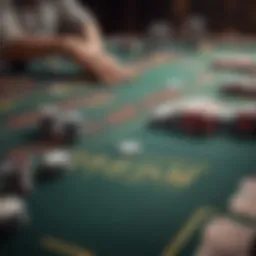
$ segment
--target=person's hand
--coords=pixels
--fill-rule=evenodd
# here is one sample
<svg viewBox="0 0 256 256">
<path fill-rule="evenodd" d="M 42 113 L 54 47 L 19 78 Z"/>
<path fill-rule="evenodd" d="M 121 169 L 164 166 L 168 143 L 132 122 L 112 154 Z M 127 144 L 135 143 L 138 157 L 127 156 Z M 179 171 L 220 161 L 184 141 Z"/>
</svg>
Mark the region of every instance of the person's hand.
<svg viewBox="0 0 256 256">
<path fill-rule="evenodd" d="M 80 38 L 71 37 L 63 39 L 63 53 L 69 57 L 77 63 L 83 68 L 92 71 L 100 81 L 110 84 L 118 82 L 124 80 L 124 71 L 119 68 L 117 63 L 111 58 L 101 49 L 100 45 L 94 44 L 89 41 L 85 41 Z"/>
</svg>

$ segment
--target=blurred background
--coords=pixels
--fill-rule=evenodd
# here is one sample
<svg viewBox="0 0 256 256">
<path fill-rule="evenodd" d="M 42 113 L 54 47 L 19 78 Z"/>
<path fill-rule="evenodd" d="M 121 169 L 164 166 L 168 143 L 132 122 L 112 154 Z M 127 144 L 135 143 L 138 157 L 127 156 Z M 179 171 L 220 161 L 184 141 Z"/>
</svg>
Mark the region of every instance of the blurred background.
<svg viewBox="0 0 256 256">
<path fill-rule="evenodd" d="M 110 0 L 106 1 L 98 0 L 80 0 L 94 11 L 99 19 L 104 30 L 108 34 L 114 34 L 122 32 L 137 33 L 141 32 L 151 22 L 155 20 L 168 18 L 173 25 L 178 26 L 192 14 L 200 14 L 206 18 L 210 31 L 224 33 L 245 33 L 249 35 L 256 33 L 256 0 L 250 0 L 174 0 Z"/>
</svg>

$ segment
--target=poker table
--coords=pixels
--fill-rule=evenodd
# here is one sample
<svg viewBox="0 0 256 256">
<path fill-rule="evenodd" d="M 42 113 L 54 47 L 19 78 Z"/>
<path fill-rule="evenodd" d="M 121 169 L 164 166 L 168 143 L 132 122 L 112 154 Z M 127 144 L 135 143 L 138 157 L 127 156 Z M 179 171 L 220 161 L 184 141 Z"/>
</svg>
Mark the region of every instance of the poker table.
<svg viewBox="0 0 256 256">
<path fill-rule="evenodd" d="M 236 191 L 240 180 L 255 172 L 256 144 L 252 139 L 240 139 L 224 134 L 214 134 L 208 137 L 198 138 L 172 132 L 161 132 L 150 129 L 149 125 L 154 109 L 165 102 L 204 97 L 217 98 L 234 108 L 245 103 L 249 100 L 221 96 L 219 92 L 222 83 L 231 79 L 242 79 L 253 75 L 234 72 L 216 71 L 210 67 L 215 56 L 246 56 L 252 59 L 256 58 L 256 43 L 241 44 L 232 42 L 213 42 L 206 43 L 203 50 L 197 51 L 181 43 L 170 46 L 170 50 L 178 52 L 180 57 L 169 63 L 153 68 L 133 81 L 113 86 L 105 85 L 88 80 L 83 72 L 73 64 L 57 57 L 33 62 L 25 73 L 1 76 L 0 131 L 1 157 L 11 154 L 20 154 L 25 157 L 31 156 L 33 160 L 33 167 L 31 171 L 35 181 L 33 192 L 25 198 L 28 206 L 30 217 L 29 223 L 13 237 L 1 243 L 0 254 L 7 256 L 51 256 L 55 255 L 80 256 L 189 256 L 193 255 L 200 241 L 202 230 L 209 219 L 219 214 L 235 217 L 228 207 L 229 200 Z M 37 107 L 45 104 L 55 104 L 65 111 L 74 109 L 79 111 L 83 117 L 83 134 L 76 144 L 67 148 L 72 156 L 72 171 L 64 178 L 46 182 L 36 181 L 37 162 L 43 152 L 47 151 L 51 146 L 34 139 L 38 116 Z M 128 140 L 136 141 L 140 145 L 142 152 L 131 157 L 119 152 L 120 142 Z M 126 61 L 138 57 L 140 53 L 126 54 L 115 48 L 110 47 L 116 55 Z M 171 79 L 179 83 L 174 89 L 168 87 L 167 82 Z"/>
</svg>

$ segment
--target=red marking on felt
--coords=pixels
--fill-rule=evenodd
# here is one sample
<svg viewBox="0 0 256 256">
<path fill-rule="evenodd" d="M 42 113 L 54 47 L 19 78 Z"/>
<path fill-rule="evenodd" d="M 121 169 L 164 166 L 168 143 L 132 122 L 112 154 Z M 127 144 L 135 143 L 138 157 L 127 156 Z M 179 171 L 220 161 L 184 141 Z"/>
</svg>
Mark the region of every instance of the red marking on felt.
<svg viewBox="0 0 256 256">
<path fill-rule="evenodd" d="M 158 95 L 156 94 L 152 94 L 154 95 L 149 95 L 151 96 L 147 97 L 143 103 L 143 105 L 145 105 L 147 107 L 151 106 L 156 102 L 158 101 Z"/>
<path fill-rule="evenodd" d="M 61 108 L 67 109 L 71 109 L 80 108 L 88 106 L 88 107 L 92 107 L 105 104 L 108 103 L 112 96 L 113 95 L 111 95 L 107 93 L 100 93 L 92 95 L 82 98 L 74 99 L 67 101 L 58 103 L 57 105 Z"/>
<path fill-rule="evenodd" d="M 133 118 L 137 113 L 138 112 L 135 106 L 133 105 L 127 105 L 122 109 L 118 111 L 111 114 L 107 119 L 110 124 L 118 124 L 122 122 L 126 121 Z"/>
<path fill-rule="evenodd" d="M 180 95 L 180 92 L 178 91 L 173 90 L 173 91 L 168 89 L 156 94 L 151 95 L 147 98 L 146 99 L 143 103 L 144 106 L 145 104 L 145 107 L 149 107 L 158 104 L 160 102 L 171 99 L 176 98 Z"/>
<path fill-rule="evenodd" d="M 110 100 L 112 96 L 109 94 L 101 93 L 103 94 L 96 94 L 91 96 L 91 98 L 85 98 L 75 99 L 71 101 L 58 103 L 57 104 L 60 108 L 67 109 L 65 110 L 70 109 L 88 106 L 88 107 L 92 107 L 97 106 L 102 104 L 106 104 Z M 12 117 L 11 117 L 7 120 L 6 125 L 7 127 L 11 127 L 13 129 L 20 129 L 25 127 L 31 125 L 35 124 L 38 119 L 38 113 L 36 111 L 28 113 L 24 113 L 18 116 Z"/>
<path fill-rule="evenodd" d="M 7 120 L 6 125 L 6 126 L 11 128 L 14 129 L 19 129 L 25 127 L 29 125 L 31 125 L 35 124 L 38 118 L 38 113 L 36 112 L 32 112 L 28 113 L 24 113 L 20 115 L 15 117 L 11 117 Z"/>
<path fill-rule="evenodd" d="M 85 124 L 83 128 L 83 131 L 84 129 L 85 133 L 89 133 L 91 135 L 95 134 L 101 131 L 101 129 L 102 131 L 104 127 L 104 123 L 102 121 L 101 123 L 99 122 L 97 123 Z"/>
</svg>

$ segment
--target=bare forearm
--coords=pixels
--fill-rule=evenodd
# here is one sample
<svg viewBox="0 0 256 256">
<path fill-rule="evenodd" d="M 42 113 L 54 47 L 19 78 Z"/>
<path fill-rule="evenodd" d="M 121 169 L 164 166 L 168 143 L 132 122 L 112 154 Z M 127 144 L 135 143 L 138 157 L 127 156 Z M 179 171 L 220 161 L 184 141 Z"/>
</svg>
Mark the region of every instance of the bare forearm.
<svg viewBox="0 0 256 256">
<path fill-rule="evenodd" d="M 62 38 L 56 37 L 22 37 L 24 38 L 19 38 L 11 40 L 10 40 L 5 44 L 0 53 L 2 59 L 15 60 L 27 60 L 33 58 L 39 57 L 50 54 L 55 53 L 59 53 L 63 50 L 62 44 L 63 46 Z"/>
<path fill-rule="evenodd" d="M 83 34 L 86 41 L 96 45 L 101 45 L 103 44 L 102 40 L 102 36 L 101 31 L 99 27 L 96 23 L 92 22 L 89 22 L 89 24 L 86 24 L 84 27 Z"/>
</svg>

